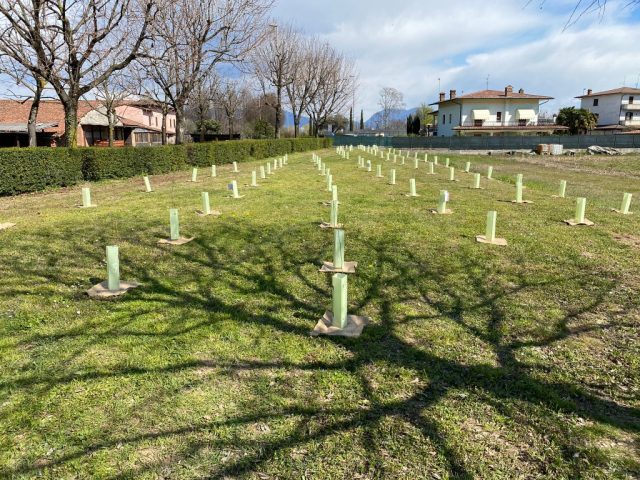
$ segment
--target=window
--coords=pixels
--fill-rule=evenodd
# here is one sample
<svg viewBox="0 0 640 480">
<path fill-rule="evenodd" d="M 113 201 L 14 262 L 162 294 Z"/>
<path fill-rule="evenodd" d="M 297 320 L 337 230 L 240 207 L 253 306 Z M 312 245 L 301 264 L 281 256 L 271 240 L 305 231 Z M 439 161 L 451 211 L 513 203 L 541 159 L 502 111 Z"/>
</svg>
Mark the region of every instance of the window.
<svg viewBox="0 0 640 480">
<path fill-rule="evenodd" d="M 625 116 L 625 120 L 630 121 L 633 119 L 633 112 L 626 112 Z"/>
<path fill-rule="evenodd" d="M 474 127 L 482 127 L 483 125 L 483 120 L 474 120 Z"/>
<path fill-rule="evenodd" d="M 518 126 L 523 127 L 527 125 L 527 120 L 525 119 L 519 119 L 518 122 Z"/>
<path fill-rule="evenodd" d="M 595 98 L 597 99 L 593 99 L 593 105 L 594 107 L 598 106 L 599 103 L 599 99 Z"/>
<path fill-rule="evenodd" d="M 159 118 L 155 117 L 155 125 L 157 128 L 158 124 L 158 119 Z"/>
<path fill-rule="evenodd" d="M 634 97 L 632 96 L 630 96 L 628 102 L 629 104 L 633 104 L 634 102 Z"/>
<path fill-rule="evenodd" d="M 496 113 L 496 119 L 499 123 L 502 119 L 502 111 L 501 113 L 500 111 Z"/>
<path fill-rule="evenodd" d="M 449 114 L 449 122 L 451 125 L 452 121 L 452 114 Z"/>
<path fill-rule="evenodd" d="M 443 125 L 446 124 L 446 116 L 447 115 L 443 114 L 443 118 L 442 121 Z"/>
</svg>

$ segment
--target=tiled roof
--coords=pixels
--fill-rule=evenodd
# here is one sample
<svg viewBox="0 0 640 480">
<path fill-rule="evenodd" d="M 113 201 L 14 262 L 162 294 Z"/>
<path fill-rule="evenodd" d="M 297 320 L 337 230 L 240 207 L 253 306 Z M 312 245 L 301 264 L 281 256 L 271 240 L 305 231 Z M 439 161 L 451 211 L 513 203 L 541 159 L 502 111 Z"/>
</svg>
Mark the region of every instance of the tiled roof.
<svg viewBox="0 0 640 480">
<path fill-rule="evenodd" d="M 626 87 L 621 87 L 619 88 L 597 92 L 591 92 L 593 93 L 575 97 L 576 98 L 585 98 L 599 96 L 614 94 L 636 94 L 640 95 L 640 89 L 636 88 Z"/>
<path fill-rule="evenodd" d="M 499 99 L 503 100 L 507 98 L 512 99 L 528 99 L 549 100 L 553 98 L 548 96 L 524 93 L 520 93 L 517 91 L 510 92 L 507 96 L 504 90 L 480 90 L 482 91 L 473 92 L 468 94 L 457 96 L 452 100 L 451 98 L 446 99 L 442 102 L 437 102 L 433 104 L 445 103 L 451 101 L 470 99 Z"/>
<path fill-rule="evenodd" d="M 60 136 L 64 135 L 65 128 L 64 123 L 64 110 L 61 102 L 54 100 L 42 100 L 38 110 L 37 123 L 57 124 L 57 126 L 46 130 Z M 0 99 L 0 123 L 8 124 L 11 123 L 27 123 L 32 100 Z M 90 111 L 97 107 L 101 103 L 96 101 L 80 101 L 78 108 L 78 121 Z"/>
</svg>

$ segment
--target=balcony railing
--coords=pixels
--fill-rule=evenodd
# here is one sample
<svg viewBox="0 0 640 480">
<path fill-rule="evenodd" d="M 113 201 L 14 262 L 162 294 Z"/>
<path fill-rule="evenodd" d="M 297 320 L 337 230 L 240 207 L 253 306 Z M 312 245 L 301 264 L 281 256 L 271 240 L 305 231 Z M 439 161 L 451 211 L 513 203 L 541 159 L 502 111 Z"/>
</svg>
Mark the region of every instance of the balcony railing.
<svg viewBox="0 0 640 480">
<path fill-rule="evenodd" d="M 636 126 L 640 127 L 640 119 L 634 119 L 632 120 L 625 120 L 620 123 L 625 126 Z"/>
<path fill-rule="evenodd" d="M 556 125 L 556 124 L 554 119 L 538 118 L 537 122 L 532 120 L 520 122 L 520 121 L 482 121 L 467 120 L 462 123 L 461 127 L 491 128 L 502 127 L 508 127 L 512 128 L 519 127 L 551 126 Z"/>
<path fill-rule="evenodd" d="M 640 103 L 630 103 L 632 104 L 626 103 L 628 104 L 622 104 L 622 108 L 629 111 L 640 111 Z"/>
</svg>

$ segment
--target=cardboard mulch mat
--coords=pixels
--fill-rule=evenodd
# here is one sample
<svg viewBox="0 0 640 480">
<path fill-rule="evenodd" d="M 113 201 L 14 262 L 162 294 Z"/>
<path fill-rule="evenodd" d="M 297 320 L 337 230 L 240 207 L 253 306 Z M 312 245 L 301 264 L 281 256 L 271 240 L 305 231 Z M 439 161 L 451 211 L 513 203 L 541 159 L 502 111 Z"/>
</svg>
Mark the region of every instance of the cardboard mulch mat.
<svg viewBox="0 0 640 480">
<path fill-rule="evenodd" d="M 564 224 L 565 223 L 571 226 L 585 225 L 586 226 L 594 226 L 595 224 L 591 221 L 585 218 L 583 222 L 578 222 L 577 223 L 575 219 L 564 220 Z"/>
<path fill-rule="evenodd" d="M 318 226 L 323 229 L 341 229 L 343 228 L 343 224 L 337 224 L 336 226 L 332 226 L 329 222 L 324 222 L 324 221 Z"/>
<path fill-rule="evenodd" d="M 221 211 L 213 210 L 208 214 L 205 214 L 203 211 L 199 210 L 195 212 L 198 214 L 196 215 L 203 216 L 212 216 L 216 217 L 222 215 Z"/>
<path fill-rule="evenodd" d="M 486 236 L 484 235 L 478 235 L 475 237 L 476 241 L 480 243 L 496 245 L 501 246 L 507 246 L 507 242 L 506 239 L 502 238 L 496 238 L 492 241 L 487 240 Z"/>
<path fill-rule="evenodd" d="M 332 326 L 333 318 L 333 313 L 330 311 L 326 311 L 323 317 L 318 322 L 310 335 L 314 337 L 323 335 L 330 336 L 341 336 L 345 337 L 356 338 L 360 336 L 365 326 L 370 323 L 370 319 L 366 317 L 351 315 L 347 315 L 347 326 L 343 329 Z"/>
<path fill-rule="evenodd" d="M 0 223 L 0 230 L 3 230 L 11 228 L 17 225 L 14 223 Z"/>
<path fill-rule="evenodd" d="M 319 271 L 323 273 L 334 273 L 355 274 L 356 272 L 358 262 L 349 262 L 345 261 L 341 269 L 335 269 L 333 262 L 324 262 Z"/>
<path fill-rule="evenodd" d="M 437 209 L 432 209 L 429 211 L 433 214 L 437 214 L 448 215 L 453 214 L 453 210 L 449 209 L 444 209 L 446 210 L 442 213 L 439 213 Z"/>
<path fill-rule="evenodd" d="M 194 237 L 189 238 L 181 237 L 176 240 L 166 239 L 162 239 L 158 240 L 158 244 L 165 245 L 183 245 L 188 243 L 194 240 L 196 238 Z"/>
<path fill-rule="evenodd" d="M 86 292 L 90 298 L 110 298 L 120 296 L 131 290 L 140 286 L 137 282 L 120 282 L 119 289 L 115 290 L 108 290 L 108 282 L 104 281 L 94 286 Z"/>
</svg>

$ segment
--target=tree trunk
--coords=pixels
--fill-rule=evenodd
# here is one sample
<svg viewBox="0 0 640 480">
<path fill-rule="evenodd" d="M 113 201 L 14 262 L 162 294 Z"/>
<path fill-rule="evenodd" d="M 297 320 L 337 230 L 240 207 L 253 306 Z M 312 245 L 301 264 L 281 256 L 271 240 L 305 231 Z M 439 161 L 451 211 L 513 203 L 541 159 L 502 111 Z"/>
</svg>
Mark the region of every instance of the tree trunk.
<svg viewBox="0 0 640 480">
<path fill-rule="evenodd" d="M 167 110 L 165 106 L 163 106 L 162 109 L 161 133 L 161 141 L 162 145 L 167 145 Z"/>
<path fill-rule="evenodd" d="M 28 141 L 29 147 L 37 147 L 37 118 L 40 102 L 41 96 L 44 86 L 44 82 L 40 79 L 36 79 L 36 89 L 32 103 L 30 109 L 28 121 Z"/>
<path fill-rule="evenodd" d="M 281 108 L 281 101 L 282 89 L 279 85 L 276 90 L 277 100 L 275 110 L 275 137 L 276 139 L 280 138 L 280 130 Z"/>
<path fill-rule="evenodd" d="M 300 121 L 294 119 L 294 138 L 298 138 L 299 134 L 300 125 Z"/>
<path fill-rule="evenodd" d="M 115 112 L 112 108 L 108 114 L 108 128 L 109 132 L 108 133 L 108 143 L 109 147 L 113 147 L 114 145 L 115 129 Z"/>
<path fill-rule="evenodd" d="M 78 98 L 71 95 L 68 101 L 63 103 L 65 118 L 65 145 L 70 148 L 76 148 L 77 146 L 78 113 Z"/>
<path fill-rule="evenodd" d="M 176 144 L 184 144 L 183 119 L 184 118 L 183 111 L 183 107 L 178 105 L 175 106 L 176 114 Z"/>
</svg>

